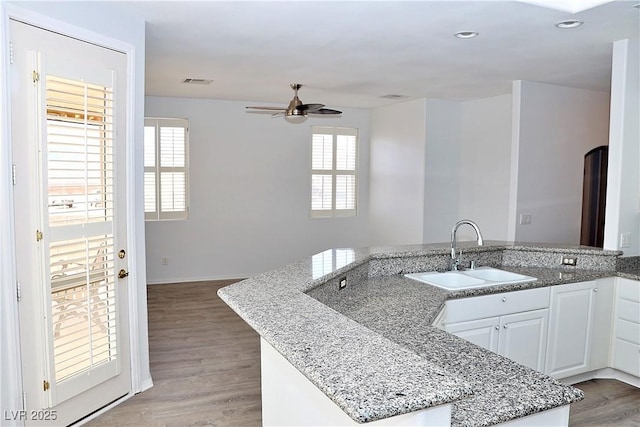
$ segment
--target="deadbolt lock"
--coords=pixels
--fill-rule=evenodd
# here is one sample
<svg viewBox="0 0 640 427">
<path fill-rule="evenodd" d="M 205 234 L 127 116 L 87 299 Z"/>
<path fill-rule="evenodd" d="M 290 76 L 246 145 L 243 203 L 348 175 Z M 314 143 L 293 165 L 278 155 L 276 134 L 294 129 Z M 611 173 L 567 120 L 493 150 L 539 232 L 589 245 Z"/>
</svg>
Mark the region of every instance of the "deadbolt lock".
<svg viewBox="0 0 640 427">
<path fill-rule="evenodd" d="M 121 250 L 118 252 L 118 256 L 120 259 L 124 259 L 126 254 L 125 250 Z"/>
<path fill-rule="evenodd" d="M 130 273 L 123 269 L 120 269 L 119 273 L 118 271 L 118 278 L 122 279 L 128 276 L 129 274 Z"/>
</svg>

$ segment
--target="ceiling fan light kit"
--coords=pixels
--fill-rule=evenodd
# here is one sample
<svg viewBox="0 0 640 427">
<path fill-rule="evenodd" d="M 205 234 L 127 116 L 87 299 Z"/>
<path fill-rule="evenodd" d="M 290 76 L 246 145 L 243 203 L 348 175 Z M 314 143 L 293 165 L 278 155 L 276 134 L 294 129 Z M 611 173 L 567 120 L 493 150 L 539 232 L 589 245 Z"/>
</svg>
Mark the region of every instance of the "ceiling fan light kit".
<svg viewBox="0 0 640 427">
<path fill-rule="evenodd" d="M 298 95 L 298 90 L 303 86 L 300 84 L 291 84 L 291 87 L 294 91 L 294 98 L 288 103 L 290 104 L 286 107 L 249 106 L 245 108 L 251 110 L 274 111 L 278 111 L 271 116 L 276 117 L 283 116 L 288 123 L 300 123 L 305 121 L 308 115 L 314 116 L 319 115 L 339 115 L 343 112 L 333 109 L 325 108 L 324 104 L 315 103 L 313 104 L 303 104 Z"/>
</svg>

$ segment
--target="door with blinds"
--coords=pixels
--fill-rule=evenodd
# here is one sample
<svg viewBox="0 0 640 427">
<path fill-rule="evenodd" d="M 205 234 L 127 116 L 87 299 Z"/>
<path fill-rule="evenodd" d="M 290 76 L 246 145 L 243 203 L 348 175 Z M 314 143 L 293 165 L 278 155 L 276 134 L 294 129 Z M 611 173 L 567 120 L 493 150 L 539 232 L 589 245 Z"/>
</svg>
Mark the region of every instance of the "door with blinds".
<svg viewBox="0 0 640 427">
<path fill-rule="evenodd" d="M 126 171 L 125 139 L 126 55 L 17 22 L 12 21 L 10 30 L 14 61 L 11 68 L 12 90 L 12 136 L 15 167 L 15 205 L 17 252 L 17 270 L 21 296 L 19 305 L 23 384 L 26 395 L 27 424 L 70 424 L 128 393 L 131 387 L 127 296 Z M 34 418 L 29 414 L 43 414 Z"/>
</svg>

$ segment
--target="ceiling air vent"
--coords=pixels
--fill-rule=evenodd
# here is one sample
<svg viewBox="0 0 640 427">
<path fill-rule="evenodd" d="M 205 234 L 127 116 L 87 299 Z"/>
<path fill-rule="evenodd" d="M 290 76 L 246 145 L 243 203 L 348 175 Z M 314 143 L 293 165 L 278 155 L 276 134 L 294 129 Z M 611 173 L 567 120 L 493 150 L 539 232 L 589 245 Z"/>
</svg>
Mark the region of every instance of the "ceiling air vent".
<svg viewBox="0 0 640 427">
<path fill-rule="evenodd" d="M 210 79 L 192 78 L 186 78 L 182 80 L 182 83 L 190 84 L 203 85 L 208 85 L 210 84 L 214 81 Z"/>
<path fill-rule="evenodd" d="M 407 98 L 408 96 L 396 94 L 389 94 L 385 95 L 379 97 L 381 98 L 386 99 L 400 99 Z"/>
</svg>

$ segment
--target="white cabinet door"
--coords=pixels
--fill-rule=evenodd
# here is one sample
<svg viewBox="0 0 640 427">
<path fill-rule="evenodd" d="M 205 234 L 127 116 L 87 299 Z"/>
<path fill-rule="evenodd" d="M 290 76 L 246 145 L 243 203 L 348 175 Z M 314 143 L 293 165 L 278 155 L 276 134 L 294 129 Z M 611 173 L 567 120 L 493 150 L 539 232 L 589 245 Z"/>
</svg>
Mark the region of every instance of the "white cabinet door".
<svg viewBox="0 0 640 427">
<path fill-rule="evenodd" d="M 546 363 L 546 373 L 556 378 L 563 378 L 589 371 L 590 352 L 592 337 L 595 302 L 596 281 L 590 281 L 552 287 L 551 297 L 549 339 Z"/>
<path fill-rule="evenodd" d="M 640 282 L 621 278 L 617 278 L 617 289 L 615 313 L 615 330 L 612 355 L 612 367 L 619 370 L 640 378 Z"/>
<path fill-rule="evenodd" d="M 502 355 L 521 364 L 542 372 L 544 370 L 547 338 L 547 328 L 549 309 L 544 309 L 502 316 L 500 319 L 500 334 L 499 339 L 498 354 Z"/>
<path fill-rule="evenodd" d="M 500 319 L 497 317 L 489 318 L 449 324 L 445 326 L 445 330 L 474 344 L 494 352 L 498 353 L 498 335 L 500 327 Z"/>
</svg>

